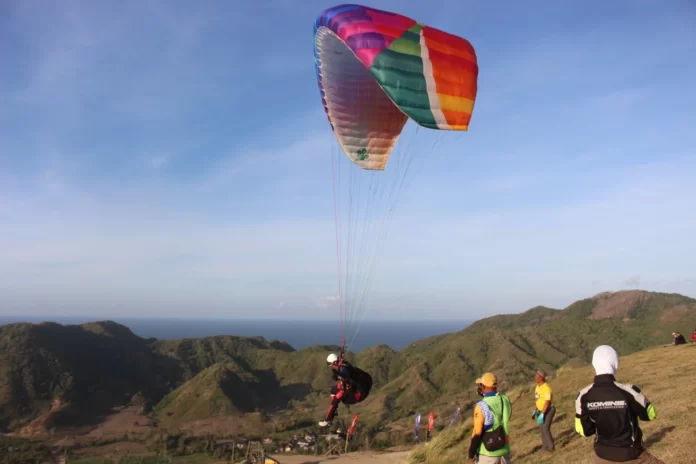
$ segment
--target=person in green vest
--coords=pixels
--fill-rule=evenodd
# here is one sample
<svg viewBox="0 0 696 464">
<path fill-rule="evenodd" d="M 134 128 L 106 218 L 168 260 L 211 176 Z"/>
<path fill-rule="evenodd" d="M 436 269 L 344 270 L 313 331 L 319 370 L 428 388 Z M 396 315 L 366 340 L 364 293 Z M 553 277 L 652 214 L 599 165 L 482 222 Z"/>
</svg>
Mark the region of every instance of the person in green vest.
<svg viewBox="0 0 696 464">
<path fill-rule="evenodd" d="M 509 442 L 509 434 L 511 411 L 511 403 L 509 398 L 505 395 L 497 392 L 497 377 L 491 373 L 487 373 L 475 381 L 484 397 L 477 403 L 474 409 L 474 424 L 468 456 L 470 463 L 491 464 L 511 464 L 510 456 L 511 450 Z"/>
</svg>

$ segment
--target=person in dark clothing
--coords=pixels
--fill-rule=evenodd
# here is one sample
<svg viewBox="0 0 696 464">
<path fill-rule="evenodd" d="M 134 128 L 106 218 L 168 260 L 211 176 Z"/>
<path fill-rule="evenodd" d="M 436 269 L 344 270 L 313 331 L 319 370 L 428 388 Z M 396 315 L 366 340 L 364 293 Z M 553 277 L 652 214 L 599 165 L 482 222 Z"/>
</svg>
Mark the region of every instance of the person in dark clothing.
<svg viewBox="0 0 696 464">
<path fill-rule="evenodd" d="M 677 345 L 686 344 L 686 341 L 683 335 L 677 332 L 673 333 L 672 334 L 674 340 L 673 344 L 676 346 Z"/>
<path fill-rule="evenodd" d="M 617 352 L 611 346 L 603 345 L 596 348 L 593 355 L 592 363 L 596 373 L 593 383 L 580 391 L 575 402 L 576 411 L 575 422 L 575 429 L 578 434 L 584 437 L 596 435 L 593 460 L 594 464 L 605 464 L 617 462 L 629 462 L 633 464 L 665 464 L 645 450 L 642 440 L 642 433 L 638 420 L 649 421 L 656 419 L 656 408 L 636 385 L 616 383 L 615 376 L 619 361 Z"/>
<path fill-rule="evenodd" d="M 324 420 L 319 422 L 319 426 L 324 427 L 329 426 L 336 414 L 340 403 L 351 405 L 364 401 L 368 396 L 372 386 L 372 378 L 368 373 L 352 365 L 341 356 L 341 358 L 332 352 L 327 358 L 327 364 L 332 368 L 332 378 L 338 383 L 331 389 L 331 398 L 330 405 Z"/>
</svg>

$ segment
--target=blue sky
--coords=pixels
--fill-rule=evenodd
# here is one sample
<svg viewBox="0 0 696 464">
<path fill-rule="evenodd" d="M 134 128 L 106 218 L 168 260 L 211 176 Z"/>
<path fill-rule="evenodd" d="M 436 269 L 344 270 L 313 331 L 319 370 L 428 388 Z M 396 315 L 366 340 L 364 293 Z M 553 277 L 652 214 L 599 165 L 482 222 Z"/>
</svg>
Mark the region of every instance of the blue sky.
<svg viewBox="0 0 696 464">
<path fill-rule="evenodd" d="M 330 154 L 334 141 L 321 106 L 313 64 L 312 29 L 315 16 L 334 3 L 322 1 L 259 0 L 254 2 L 62 1 L 59 6 L 33 0 L 2 2 L 0 21 L 0 314 L 117 316 L 336 317 L 336 262 Z M 443 134 L 436 152 L 419 170 L 393 218 L 374 278 L 368 318 L 474 318 L 500 312 L 518 312 L 538 304 L 560 307 L 601 291 L 640 288 L 696 296 L 696 129 L 696 28 L 696 8 L 691 0 L 554 2 L 484 2 L 462 1 L 414 2 L 387 0 L 368 5 L 398 12 L 471 40 L 479 59 L 479 93 L 469 132 Z M 434 132 L 418 131 L 426 143 Z"/>
</svg>

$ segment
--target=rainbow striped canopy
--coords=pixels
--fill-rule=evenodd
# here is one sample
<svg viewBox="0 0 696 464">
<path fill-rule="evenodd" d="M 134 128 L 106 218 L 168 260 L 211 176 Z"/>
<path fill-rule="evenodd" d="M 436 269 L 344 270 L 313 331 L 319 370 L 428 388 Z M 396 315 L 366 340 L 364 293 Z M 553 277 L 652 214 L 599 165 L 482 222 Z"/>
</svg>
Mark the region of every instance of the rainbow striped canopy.
<svg viewBox="0 0 696 464">
<path fill-rule="evenodd" d="M 323 104 L 332 128 L 343 150 L 352 161 L 363 169 L 384 170 L 391 151 L 409 117 L 419 125 L 432 129 L 462 131 L 468 130 L 477 92 L 478 65 L 474 48 L 467 40 L 425 25 L 403 15 L 352 4 L 346 4 L 327 9 L 317 17 L 314 27 L 314 45 L 317 76 Z"/>
</svg>

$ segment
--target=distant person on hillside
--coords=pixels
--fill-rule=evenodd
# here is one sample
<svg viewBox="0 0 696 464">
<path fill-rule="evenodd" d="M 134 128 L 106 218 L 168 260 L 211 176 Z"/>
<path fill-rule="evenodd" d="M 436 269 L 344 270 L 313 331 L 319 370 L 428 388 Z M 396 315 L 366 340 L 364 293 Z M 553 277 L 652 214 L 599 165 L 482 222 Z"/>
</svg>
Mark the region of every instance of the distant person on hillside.
<svg viewBox="0 0 696 464">
<path fill-rule="evenodd" d="M 542 450 L 554 451 L 554 440 L 550 429 L 556 410 L 552 400 L 552 390 L 550 386 L 546 381 L 546 372 L 543 370 L 537 370 L 535 374 L 535 380 L 537 384 L 535 391 L 535 409 L 531 417 L 536 420 L 540 427 L 540 432 L 542 440 Z"/>
<path fill-rule="evenodd" d="M 676 345 L 686 344 L 686 341 L 683 335 L 678 332 L 674 332 L 676 333 L 672 333 L 672 335 L 674 339 L 673 343 L 676 347 Z"/>
<path fill-rule="evenodd" d="M 481 386 L 476 390 L 482 393 L 483 399 L 477 403 L 474 409 L 474 423 L 468 457 L 470 463 L 493 464 L 511 464 L 509 438 L 511 410 L 511 403 L 509 398 L 505 395 L 497 392 L 497 379 L 493 373 L 487 373 L 475 382 Z"/>
<path fill-rule="evenodd" d="M 619 363 L 618 353 L 611 346 L 603 345 L 596 348 L 593 355 L 592 364 L 596 373 L 593 383 L 580 391 L 575 401 L 576 411 L 575 428 L 577 433 L 584 437 L 595 435 L 593 462 L 599 464 L 618 462 L 636 464 L 665 464 L 652 455 L 643 447 L 641 430 L 639 426 L 639 420 L 650 421 L 656 419 L 656 410 L 654 406 L 636 385 L 616 383 L 615 376 Z"/>
<path fill-rule="evenodd" d="M 332 368 L 332 378 L 338 383 L 331 389 L 331 399 L 329 409 L 324 420 L 319 422 L 319 427 L 326 427 L 330 425 L 337 412 L 338 406 L 341 402 L 347 405 L 355 404 L 365 400 L 368 396 L 372 386 L 372 378 L 368 373 L 358 368 L 353 366 L 341 356 L 331 353 L 327 358 L 327 364 Z"/>
<path fill-rule="evenodd" d="M 691 343 L 696 343 L 696 329 L 694 329 L 694 330 L 691 337 Z"/>
</svg>

